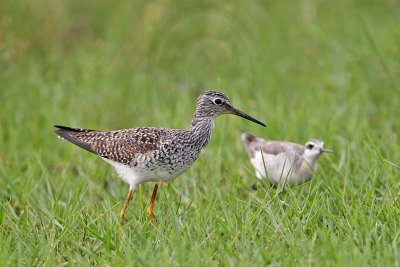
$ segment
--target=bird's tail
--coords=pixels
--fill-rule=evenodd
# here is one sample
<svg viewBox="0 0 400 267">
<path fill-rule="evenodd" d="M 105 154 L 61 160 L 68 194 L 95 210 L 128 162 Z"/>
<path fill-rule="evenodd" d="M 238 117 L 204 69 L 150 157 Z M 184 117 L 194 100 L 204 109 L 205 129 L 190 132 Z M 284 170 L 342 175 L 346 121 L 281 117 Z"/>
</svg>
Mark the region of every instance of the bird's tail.
<svg viewBox="0 0 400 267">
<path fill-rule="evenodd" d="M 73 128 L 65 126 L 58 125 L 54 125 L 55 129 L 55 133 L 60 137 L 58 138 L 64 139 L 88 151 L 96 154 L 95 150 L 91 144 L 82 141 L 77 138 L 76 135 L 79 134 L 93 132 L 94 130 L 85 129 L 77 128 Z"/>
<path fill-rule="evenodd" d="M 249 133 L 244 133 L 241 135 L 241 139 L 246 146 L 255 141 L 256 137 L 253 135 Z"/>
</svg>

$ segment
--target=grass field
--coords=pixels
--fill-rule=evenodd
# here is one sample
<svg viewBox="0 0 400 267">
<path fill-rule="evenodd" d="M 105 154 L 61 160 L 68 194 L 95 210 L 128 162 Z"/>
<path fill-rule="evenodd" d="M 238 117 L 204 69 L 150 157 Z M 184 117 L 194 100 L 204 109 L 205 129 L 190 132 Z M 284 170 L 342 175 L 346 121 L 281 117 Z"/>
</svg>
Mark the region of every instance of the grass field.
<svg viewBox="0 0 400 267">
<path fill-rule="evenodd" d="M 195 1 L 67 1 L 33 0 L 29 1 L 0 1 L 0 266 L 26 265 L 180 266 L 400 266 L 400 139 L 400 4 L 397 0 L 375 1 L 206 1 L 202 3 Z M 128 210 L 126 226 L 120 228 L 118 217 L 128 189 L 110 166 L 94 156 L 56 138 L 52 124 L 101 129 L 115 129 L 144 126 L 189 127 L 197 96 L 208 88 L 224 91 L 237 107 L 269 125 L 265 128 L 233 116 L 218 117 L 211 141 L 195 164 L 178 179 L 160 188 L 155 210 L 160 227 L 155 227 L 146 217 L 145 210 L 151 195 L 152 184 L 141 185 Z M 257 181 L 240 140 L 241 131 L 248 131 L 267 138 L 288 140 L 303 143 L 310 138 L 320 138 L 337 153 L 322 156 L 319 169 L 312 182 L 283 191 L 266 187 L 253 192 L 249 186 Z"/>
</svg>

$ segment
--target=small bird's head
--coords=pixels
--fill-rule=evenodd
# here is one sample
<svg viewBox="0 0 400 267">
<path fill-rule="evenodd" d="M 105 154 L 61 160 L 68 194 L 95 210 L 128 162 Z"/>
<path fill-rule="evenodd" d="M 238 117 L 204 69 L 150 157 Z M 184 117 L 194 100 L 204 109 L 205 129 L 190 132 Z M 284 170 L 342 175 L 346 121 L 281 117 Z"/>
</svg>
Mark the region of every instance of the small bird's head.
<svg viewBox="0 0 400 267">
<path fill-rule="evenodd" d="M 322 153 L 327 152 L 331 153 L 335 151 L 332 150 L 324 149 L 324 143 L 322 140 L 312 139 L 313 140 L 309 140 L 305 145 L 304 156 L 309 159 L 317 159 Z"/>
<path fill-rule="evenodd" d="M 207 117 L 215 118 L 216 117 L 223 114 L 233 114 L 244 118 L 248 120 L 252 121 L 265 127 L 266 125 L 252 117 L 234 107 L 227 96 L 221 92 L 213 91 L 207 91 L 199 96 L 195 116 L 196 118 Z"/>
</svg>

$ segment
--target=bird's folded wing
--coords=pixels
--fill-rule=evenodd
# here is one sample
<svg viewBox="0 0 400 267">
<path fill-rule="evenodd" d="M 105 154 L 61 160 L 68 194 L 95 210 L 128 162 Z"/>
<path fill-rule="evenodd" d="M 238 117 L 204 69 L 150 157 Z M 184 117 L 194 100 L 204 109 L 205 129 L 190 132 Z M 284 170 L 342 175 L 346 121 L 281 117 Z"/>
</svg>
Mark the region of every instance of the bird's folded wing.
<svg viewBox="0 0 400 267">
<path fill-rule="evenodd" d="M 286 147 L 284 143 L 280 142 L 270 141 L 265 141 L 261 143 L 260 143 L 258 147 L 259 151 L 261 148 L 263 152 L 267 154 L 276 155 L 283 153 L 286 153 L 288 148 Z"/>
<path fill-rule="evenodd" d="M 108 159 L 125 164 L 130 164 L 133 158 L 139 154 L 146 154 L 151 155 L 157 147 L 160 139 L 165 135 L 165 131 L 163 129 L 147 128 L 137 128 L 124 130 L 108 131 L 98 131 L 57 126 L 56 133 L 61 137 L 88 151 Z"/>
<path fill-rule="evenodd" d="M 298 155 L 303 151 L 303 146 L 295 143 L 290 142 L 276 141 L 265 141 L 260 144 L 260 149 L 262 148 L 263 152 L 267 154 L 278 155 L 282 153 Z"/>
</svg>

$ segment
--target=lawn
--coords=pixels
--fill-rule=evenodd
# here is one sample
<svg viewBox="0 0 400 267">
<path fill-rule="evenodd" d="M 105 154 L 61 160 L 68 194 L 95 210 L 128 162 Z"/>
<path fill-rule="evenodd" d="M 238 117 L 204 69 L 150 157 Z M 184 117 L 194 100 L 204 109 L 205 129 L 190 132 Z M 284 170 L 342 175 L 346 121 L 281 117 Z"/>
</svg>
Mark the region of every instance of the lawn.
<svg viewBox="0 0 400 267">
<path fill-rule="evenodd" d="M 0 2 L 0 266 L 63 265 L 150 266 L 400 266 L 400 85 L 400 3 L 395 0 L 373 1 L 185 1 L 77 1 L 24 0 Z M 176 180 L 160 187 L 155 209 L 158 227 L 146 218 L 146 207 L 151 195 L 152 184 L 140 185 L 128 209 L 126 225 L 120 226 L 118 216 L 128 189 L 111 167 L 95 156 L 57 138 L 53 132 L 53 124 L 96 129 L 118 129 L 148 126 L 175 128 L 189 128 L 198 95 L 209 89 L 224 91 L 236 107 L 269 125 L 265 128 L 234 116 L 218 116 L 210 143 L 192 167 Z M 256 192 L 249 187 L 257 181 L 240 139 L 243 130 L 268 138 L 304 143 L 311 138 L 320 138 L 337 153 L 321 156 L 319 169 L 310 183 L 284 190 L 271 188 L 259 182 Z"/>
</svg>

